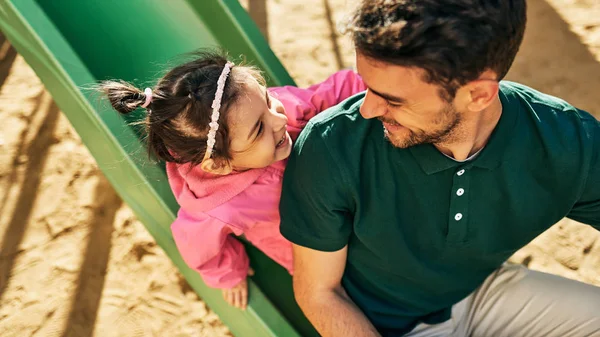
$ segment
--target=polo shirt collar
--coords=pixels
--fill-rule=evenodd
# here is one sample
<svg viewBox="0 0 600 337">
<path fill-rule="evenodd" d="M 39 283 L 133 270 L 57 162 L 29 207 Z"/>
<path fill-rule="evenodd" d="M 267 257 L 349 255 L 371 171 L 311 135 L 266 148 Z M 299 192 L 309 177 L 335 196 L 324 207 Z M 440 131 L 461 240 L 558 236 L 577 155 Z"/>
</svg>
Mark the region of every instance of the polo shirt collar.
<svg viewBox="0 0 600 337">
<path fill-rule="evenodd" d="M 445 156 L 431 144 L 423 144 L 408 148 L 424 172 L 428 175 L 434 174 L 457 166 L 470 165 L 487 169 L 493 169 L 498 167 L 504 159 L 504 155 L 505 151 L 513 137 L 516 123 L 522 109 L 519 99 L 511 94 L 507 95 L 502 91 L 503 86 L 501 81 L 500 85 L 499 96 L 503 110 L 499 121 L 486 145 L 479 155 L 473 160 L 469 162 L 457 162 Z"/>
</svg>

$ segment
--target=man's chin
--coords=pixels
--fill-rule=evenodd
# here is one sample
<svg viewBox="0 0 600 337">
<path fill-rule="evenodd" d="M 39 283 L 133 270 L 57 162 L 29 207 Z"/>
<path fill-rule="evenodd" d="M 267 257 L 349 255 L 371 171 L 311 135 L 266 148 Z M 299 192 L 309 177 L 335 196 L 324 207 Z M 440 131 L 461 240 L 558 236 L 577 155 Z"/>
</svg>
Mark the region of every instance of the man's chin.
<svg viewBox="0 0 600 337">
<path fill-rule="evenodd" d="M 386 131 L 384 134 L 385 134 L 385 139 L 393 145 L 394 147 L 403 149 L 411 147 L 417 145 L 419 145 L 419 143 L 415 143 L 414 140 L 409 137 L 401 137 L 395 136 Z"/>
<path fill-rule="evenodd" d="M 416 145 L 420 145 L 419 144 L 415 144 L 407 142 L 398 142 L 390 141 L 390 142 L 393 146 L 397 148 L 404 149 L 409 148 Z"/>
</svg>

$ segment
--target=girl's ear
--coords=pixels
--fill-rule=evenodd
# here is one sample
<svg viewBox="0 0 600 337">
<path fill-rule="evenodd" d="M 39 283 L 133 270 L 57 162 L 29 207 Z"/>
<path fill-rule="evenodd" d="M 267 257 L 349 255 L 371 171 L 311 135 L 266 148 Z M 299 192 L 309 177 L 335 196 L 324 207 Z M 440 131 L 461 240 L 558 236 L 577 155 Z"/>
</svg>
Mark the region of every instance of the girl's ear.
<svg viewBox="0 0 600 337">
<path fill-rule="evenodd" d="M 211 158 L 206 158 L 208 159 L 203 160 L 200 166 L 202 170 L 208 173 L 219 175 L 229 175 L 232 171 L 232 167 L 228 160 L 222 160 L 216 161 Z"/>
</svg>

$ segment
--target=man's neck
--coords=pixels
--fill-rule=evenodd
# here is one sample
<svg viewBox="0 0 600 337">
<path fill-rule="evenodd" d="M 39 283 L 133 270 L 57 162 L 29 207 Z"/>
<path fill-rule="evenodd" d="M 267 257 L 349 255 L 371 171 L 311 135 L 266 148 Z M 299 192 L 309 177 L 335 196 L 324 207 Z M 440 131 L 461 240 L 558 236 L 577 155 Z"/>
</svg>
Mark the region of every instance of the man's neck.
<svg viewBox="0 0 600 337">
<path fill-rule="evenodd" d="M 472 116 L 470 116 L 462 121 L 460 127 L 457 131 L 455 140 L 437 144 L 433 144 L 439 151 L 456 160 L 461 161 L 465 160 L 482 149 L 487 143 L 489 139 L 500 119 L 502 112 L 502 105 L 498 96 L 494 102 L 486 109 Z"/>
</svg>

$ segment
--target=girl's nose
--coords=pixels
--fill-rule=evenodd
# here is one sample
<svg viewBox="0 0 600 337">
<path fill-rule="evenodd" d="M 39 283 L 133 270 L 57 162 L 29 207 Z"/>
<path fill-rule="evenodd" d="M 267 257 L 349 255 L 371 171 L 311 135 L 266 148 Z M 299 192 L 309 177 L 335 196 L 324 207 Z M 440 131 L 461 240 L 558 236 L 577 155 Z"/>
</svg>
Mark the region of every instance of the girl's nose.
<svg viewBox="0 0 600 337">
<path fill-rule="evenodd" d="M 288 119 L 285 113 L 285 108 L 281 102 L 279 100 L 272 98 L 272 109 L 271 107 L 272 114 L 273 126 L 274 130 L 279 130 L 287 125 Z"/>
</svg>

